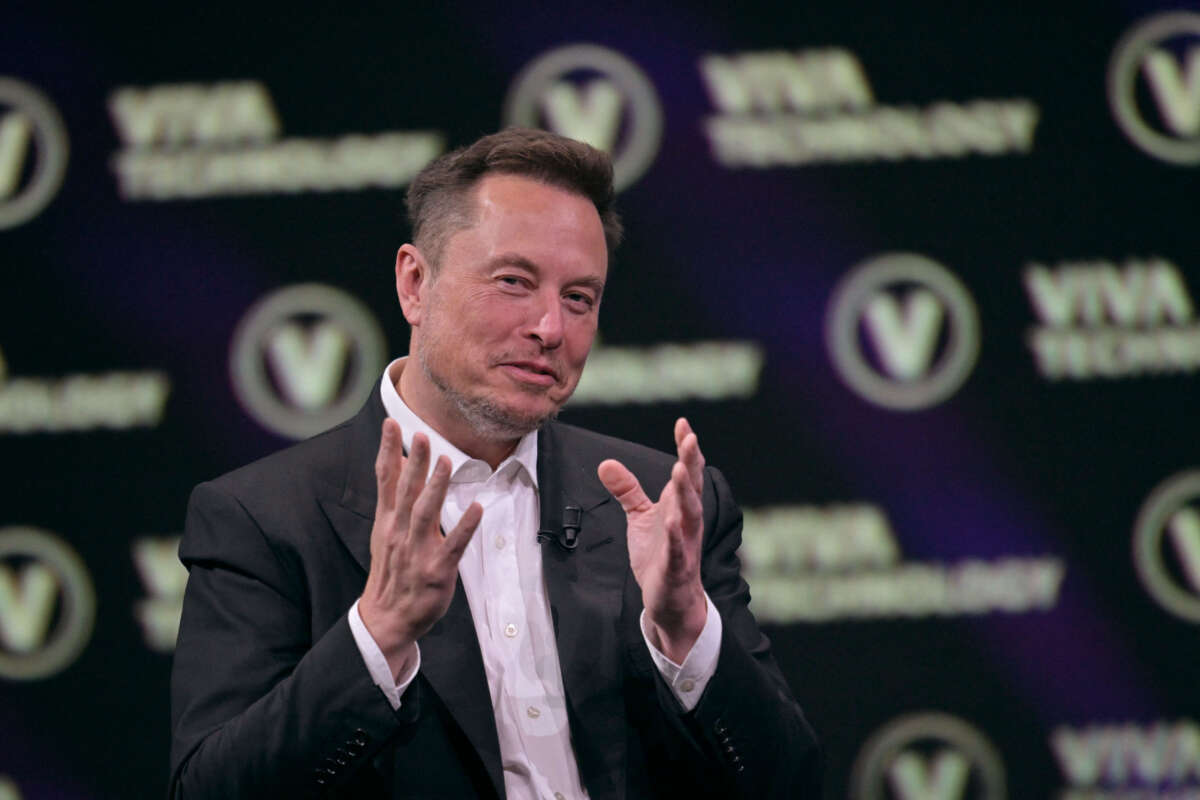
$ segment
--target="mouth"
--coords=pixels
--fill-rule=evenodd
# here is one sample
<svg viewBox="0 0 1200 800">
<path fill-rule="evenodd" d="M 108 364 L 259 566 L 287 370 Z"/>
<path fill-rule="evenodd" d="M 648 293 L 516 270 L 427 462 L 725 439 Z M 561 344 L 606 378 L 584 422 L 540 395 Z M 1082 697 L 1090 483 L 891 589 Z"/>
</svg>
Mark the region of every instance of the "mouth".
<svg viewBox="0 0 1200 800">
<path fill-rule="evenodd" d="M 509 375 L 519 382 L 547 387 L 555 385 L 558 381 L 558 374 L 549 364 L 533 361 L 514 361 L 505 362 L 500 365 Z"/>
</svg>

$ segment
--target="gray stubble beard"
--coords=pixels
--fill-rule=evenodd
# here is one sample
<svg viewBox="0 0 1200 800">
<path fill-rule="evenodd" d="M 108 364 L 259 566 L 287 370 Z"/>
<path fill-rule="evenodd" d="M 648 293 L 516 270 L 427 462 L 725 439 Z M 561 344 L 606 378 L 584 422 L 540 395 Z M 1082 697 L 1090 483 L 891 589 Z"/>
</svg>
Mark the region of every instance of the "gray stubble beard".
<svg viewBox="0 0 1200 800">
<path fill-rule="evenodd" d="M 513 413 L 487 397 L 467 395 L 452 386 L 435 369 L 427 355 L 427 349 L 423 346 L 416 348 L 417 360 L 425 376 L 457 410 L 470 427 L 482 438 L 489 441 L 514 441 L 537 429 L 557 416 L 559 409 L 555 408 L 548 413 L 536 415 L 521 415 Z"/>
</svg>

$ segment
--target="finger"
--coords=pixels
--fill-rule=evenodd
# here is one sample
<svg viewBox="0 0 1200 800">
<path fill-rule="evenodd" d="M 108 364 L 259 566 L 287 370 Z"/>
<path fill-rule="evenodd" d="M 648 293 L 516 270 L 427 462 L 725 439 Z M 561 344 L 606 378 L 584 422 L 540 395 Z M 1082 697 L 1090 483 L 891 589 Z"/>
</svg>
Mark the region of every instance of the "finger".
<svg viewBox="0 0 1200 800">
<path fill-rule="evenodd" d="M 402 435 L 399 424 L 393 419 L 388 418 L 383 421 L 380 444 L 375 467 L 377 482 L 377 516 L 384 511 L 390 511 L 395 506 L 395 487 L 401 472 L 403 461 Z"/>
<path fill-rule="evenodd" d="M 481 505 L 477 502 L 473 502 L 466 510 L 458 522 L 446 537 L 444 551 L 445 557 L 456 566 L 477 529 L 482 517 L 483 510 Z"/>
<path fill-rule="evenodd" d="M 684 464 L 687 469 L 690 479 L 698 492 L 703 492 L 703 471 L 705 464 L 705 460 L 699 446 L 697 437 L 686 418 L 678 418 L 675 427 L 675 436 L 679 458 Z"/>
<path fill-rule="evenodd" d="M 700 495 L 693 484 L 691 476 L 682 462 L 677 462 L 672 471 L 672 482 L 675 486 L 681 529 L 685 535 L 694 536 L 702 527 L 702 504 Z"/>
<path fill-rule="evenodd" d="M 693 432 L 689 422 L 686 418 L 682 417 L 676 419 L 674 429 L 674 436 L 677 449 L 681 448 L 684 440 L 688 434 Z"/>
<path fill-rule="evenodd" d="M 663 536 L 662 545 L 665 549 L 667 557 L 666 567 L 670 572 L 679 569 L 684 553 L 684 516 L 682 510 L 682 495 L 688 492 L 686 472 L 677 461 L 672 470 L 671 476 L 660 498 L 660 507 L 663 511 Z"/>
<path fill-rule="evenodd" d="M 600 480 L 620 504 L 626 513 L 650 509 L 651 503 L 637 479 L 630 470 L 618 461 L 611 459 L 607 459 L 598 466 L 597 473 Z"/>
<path fill-rule="evenodd" d="M 413 539 L 426 537 L 435 532 L 439 526 L 441 513 L 448 486 L 450 473 L 450 459 L 443 454 L 438 459 L 434 467 L 432 474 L 420 493 L 413 507 L 409 527 L 409 536 Z"/>
<path fill-rule="evenodd" d="M 397 504 L 397 523 L 401 530 L 406 530 L 409 526 L 413 507 L 425 483 L 429 468 L 430 450 L 428 438 L 421 432 L 413 435 L 411 451 L 402 471 L 396 488 Z"/>
</svg>

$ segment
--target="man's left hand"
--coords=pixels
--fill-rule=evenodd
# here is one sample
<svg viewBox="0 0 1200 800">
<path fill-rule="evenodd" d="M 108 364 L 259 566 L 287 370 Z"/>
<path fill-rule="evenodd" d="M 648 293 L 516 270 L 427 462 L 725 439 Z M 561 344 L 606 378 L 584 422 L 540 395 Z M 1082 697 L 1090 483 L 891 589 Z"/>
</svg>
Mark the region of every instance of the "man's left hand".
<svg viewBox="0 0 1200 800">
<path fill-rule="evenodd" d="M 697 437 L 685 418 L 676 420 L 674 432 L 678 456 L 669 481 L 657 502 L 651 502 L 633 473 L 617 460 L 607 459 L 598 466 L 598 477 L 620 503 L 627 516 L 627 537 L 632 571 L 642 591 L 643 602 L 651 629 L 648 633 L 651 642 L 674 663 L 682 664 L 705 625 L 707 607 L 700 571 L 703 525 L 701 500 L 704 462 Z"/>
</svg>

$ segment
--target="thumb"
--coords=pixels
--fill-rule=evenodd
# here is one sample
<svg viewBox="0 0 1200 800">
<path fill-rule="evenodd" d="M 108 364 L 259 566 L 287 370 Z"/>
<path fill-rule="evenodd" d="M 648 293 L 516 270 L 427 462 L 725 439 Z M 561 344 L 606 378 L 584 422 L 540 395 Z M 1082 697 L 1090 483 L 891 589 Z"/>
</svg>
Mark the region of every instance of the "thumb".
<svg viewBox="0 0 1200 800">
<path fill-rule="evenodd" d="M 598 467 L 597 473 L 600 480 L 627 513 L 650 509 L 651 503 L 634 474 L 620 462 L 612 459 L 604 460 Z"/>
</svg>

